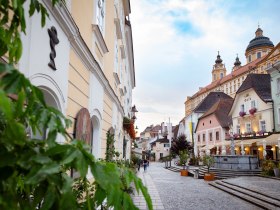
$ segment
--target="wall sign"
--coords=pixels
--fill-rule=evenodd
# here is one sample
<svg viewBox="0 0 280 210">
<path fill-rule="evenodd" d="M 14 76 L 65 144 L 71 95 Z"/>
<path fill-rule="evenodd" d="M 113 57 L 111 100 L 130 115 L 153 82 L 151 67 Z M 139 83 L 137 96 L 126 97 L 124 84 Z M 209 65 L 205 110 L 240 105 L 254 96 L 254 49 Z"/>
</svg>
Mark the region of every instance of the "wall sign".
<svg viewBox="0 0 280 210">
<path fill-rule="evenodd" d="M 59 42 L 59 40 L 57 36 L 57 31 L 55 27 L 53 25 L 49 30 L 48 28 L 48 32 L 50 39 L 50 45 L 51 49 L 50 58 L 50 63 L 49 61 L 48 66 L 54 70 L 57 70 L 56 67 L 54 59 L 56 57 L 55 44 L 56 46 Z"/>
</svg>

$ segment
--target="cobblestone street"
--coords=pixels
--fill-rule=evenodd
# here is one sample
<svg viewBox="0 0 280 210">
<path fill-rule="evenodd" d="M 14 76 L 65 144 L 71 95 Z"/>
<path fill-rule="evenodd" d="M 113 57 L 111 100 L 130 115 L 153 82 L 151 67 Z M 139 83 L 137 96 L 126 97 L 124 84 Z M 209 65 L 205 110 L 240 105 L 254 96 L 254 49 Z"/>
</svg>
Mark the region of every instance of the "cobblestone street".
<svg viewBox="0 0 280 210">
<path fill-rule="evenodd" d="M 154 209 L 178 210 L 191 209 L 189 210 L 198 209 L 204 209 L 202 210 L 215 209 L 230 210 L 234 209 L 239 210 L 239 209 L 246 210 L 258 210 L 260 208 L 217 189 L 211 186 L 205 181 L 201 179 L 195 179 L 192 177 L 183 177 L 178 173 L 167 170 L 163 168 L 164 164 L 162 163 L 151 163 L 146 172 L 144 172 L 142 167 L 138 175 L 148 188 L 153 201 Z M 135 196 L 134 200 L 140 209 L 146 209 L 143 197 L 141 196 Z"/>
</svg>

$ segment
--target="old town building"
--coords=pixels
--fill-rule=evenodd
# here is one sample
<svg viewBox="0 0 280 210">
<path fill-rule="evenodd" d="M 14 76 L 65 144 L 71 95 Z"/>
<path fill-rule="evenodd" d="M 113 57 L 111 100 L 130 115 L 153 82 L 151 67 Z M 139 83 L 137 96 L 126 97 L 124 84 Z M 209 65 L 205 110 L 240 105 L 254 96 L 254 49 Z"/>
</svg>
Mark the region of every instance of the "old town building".
<svg viewBox="0 0 280 210">
<path fill-rule="evenodd" d="M 27 18 L 27 35 L 22 34 L 23 48 L 23 54 L 18 66 L 21 71 L 37 86 L 42 90 L 47 104 L 59 110 L 73 122 L 72 126 L 68 131 L 73 137 L 81 139 L 90 145 L 92 153 L 98 158 L 104 158 L 106 147 L 106 134 L 109 130 L 114 133 L 116 151 L 120 153 L 122 158 L 130 158 L 131 137 L 123 130 L 123 117 L 132 118 L 132 90 L 135 86 L 135 75 L 132 32 L 132 28 L 129 16 L 131 12 L 129 0 L 118 0 L 110 1 L 104 0 L 74 1 L 68 0 L 61 4 L 53 7 L 51 0 L 42 0 L 50 15 L 46 20 L 46 26 L 41 28 L 40 17 L 36 14 L 31 18 Z M 58 141 L 62 141 L 62 137 L 58 137 Z"/>
<path fill-rule="evenodd" d="M 225 93 L 233 97 L 235 96 L 235 93 L 245 79 L 249 73 L 266 73 L 264 69 L 258 67 L 258 63 L 272 50 L 274 46 L 268 37 L 263 36 L 263 32 L 262 29 L 258 28 L 255 33 L 255 38 L 251 40 L 249 44 L 246 49 L 245 53 L 247 64 L 242 66 L 237 55 L 232 71 L 228 74 L 226 74 L 227 71 L 224 65 L 220 54 L 218 52 L 217 58 L 213 67 L 212 72 L 212 80 L 211 84 L 199 89 L 193 96 L 188 96 L 185 102 L 185 116 L 188 116 L 207 95 L 211 92 L 216 91 L 220 91 Z"/>
</svg>

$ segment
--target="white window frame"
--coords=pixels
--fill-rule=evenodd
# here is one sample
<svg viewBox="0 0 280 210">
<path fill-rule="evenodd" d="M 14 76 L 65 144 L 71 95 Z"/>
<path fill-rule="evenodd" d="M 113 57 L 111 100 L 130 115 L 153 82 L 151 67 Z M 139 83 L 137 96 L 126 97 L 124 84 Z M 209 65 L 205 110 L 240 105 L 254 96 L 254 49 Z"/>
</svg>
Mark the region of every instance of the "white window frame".
<svg viewBox="0 0 280 210">
<path fill-rule="evenodd" d="M 280 125 L 280 107 L 277 108 L 278 124 Z"/>
<path fill-rule="evenodd" d="M 264 120 L 260 120 L 259 123 L 259 129 L 262 131 L 266 131 L 266 121 Z"/>
<path fill-rule="evenodd" d="M 251 102 L 251 108 L 258 108 L 256 106 L 256 102 L 257 101 L 253 100 Z"/>
<path fill-rule="evenodd" d="M 245 124 L 246 128 L 246 132 L 249 132 L 247 133 L 252 132 L 251 123 L 247 123 Z M 248 129 L 249 128 L 251 129 Z"/>
<path fill-rule="evenodd" d="M 241 104 L 240 109 L 240 111 L 245 112 L 245 104 Z"/>
<path fill-rule="evenodd" d="M 277 78 L 276 82 L 277 84 L 277 90 L 276 94 L 279 94 L 280 92 L 280 78 Z"/>
<path fill-rule="evenodd" d="M 240 125 L 238 125 L 240 124 L 236 125 L 236 133 L 239 134 L 240 134 Z"/>
<path fill-rule="evenodd" d="M 118 40 L 116 34 L 115 35 L 115 44 L 114 59 L 115 57 L 114 62 L 114 70 L 117 74 L 119 70 L 119 53 L 118 44 Z"/>
<path fill-rule="evenodd" d="M 99 27 L 102 34 L 104 35 L 105 27 L 105 9 L 106 7 L 105 0 L 97 0 L 96 3 L 96 23 Z"/>
</svg>

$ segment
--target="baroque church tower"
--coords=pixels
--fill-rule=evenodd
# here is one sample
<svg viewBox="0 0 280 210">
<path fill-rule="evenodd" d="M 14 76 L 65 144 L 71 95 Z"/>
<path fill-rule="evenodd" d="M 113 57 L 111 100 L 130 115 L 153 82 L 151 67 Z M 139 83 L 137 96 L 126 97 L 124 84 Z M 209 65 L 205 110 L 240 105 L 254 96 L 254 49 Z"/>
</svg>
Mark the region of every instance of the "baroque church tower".
<svg viewBox="0 0 280 210">
<path fill-rule="evenodd" d="M 220 58 L 222 57 L 219 54 L 219 50 L 218 53 L 217 58 L 216 60 L 214 66 L 213 64 L 212 77 L 212 82 L 213 82 L 222 78 L 225 76 L 226 76 L 226 69 L 224 64 L 222 62 L 224 61 Z"/>
</svg>

